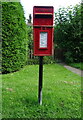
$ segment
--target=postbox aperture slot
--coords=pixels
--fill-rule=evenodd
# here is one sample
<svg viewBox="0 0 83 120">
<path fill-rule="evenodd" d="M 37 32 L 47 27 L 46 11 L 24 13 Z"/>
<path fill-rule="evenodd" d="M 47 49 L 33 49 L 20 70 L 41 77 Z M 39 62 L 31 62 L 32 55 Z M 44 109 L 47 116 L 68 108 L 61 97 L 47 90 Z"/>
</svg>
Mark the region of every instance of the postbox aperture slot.
<svg viewBox="0 0 83 120">
<path fill-rule="evenodd" d="M 45 31 L 40 31 L 39 34 L 39 49 L 47 49 L 48 47 L 48 31 L 47 31 L 43 30 Z"/>
<path fill-rule="evenodd" d="M 53 15 L 47 14 L 35 14 L 35 18 L 53 18 Z"/>
</svg>

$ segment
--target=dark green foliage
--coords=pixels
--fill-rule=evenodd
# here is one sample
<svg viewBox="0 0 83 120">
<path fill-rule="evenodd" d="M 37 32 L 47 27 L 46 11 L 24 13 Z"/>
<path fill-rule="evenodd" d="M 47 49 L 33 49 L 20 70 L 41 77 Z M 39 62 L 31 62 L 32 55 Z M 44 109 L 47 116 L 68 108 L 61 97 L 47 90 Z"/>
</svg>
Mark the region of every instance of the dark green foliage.
<svg viewBox="0 0 83 120">
<path fill-rule="evenodd" d="M 56 14 L 55 15 L 55 33 L 54 31 L 55 35 L 55 47 L 65 49 L 66 53 L 64 54 L 65 58 L 65 62 L 78 62 L 82 61 L 83 54 L 82 53 L 83 43 L 81 39 L 81 31 L 82 33 L 81 28 L 81 5 L 77 5 L 74 7 L 71 6 L 67 8 L 60 8 Z"/>
<path fill-rule="evenodd" d="M 3 25 L 2 30 L 2 72 L 5 73 L 6 73 L 19 70 L 19 69 L 25 65 L 27 57 L 26 58 L 27 52 L 27 48 L 26 44 L 27 46 L 26 31 L 26 26 L 25 22 L 24 13 L 23 9 L 20 3 L 18 2 L 4 2 L 2 5 L 2 27 Z"/>
<path fill-rule="evenodd" d="M 33 52 L 33 34 L 32 36 L 33 32 L 32 26 L 28 26 L 27 28 L 27 32 L 28 42 L 28 58 L 30 58 L 31 59 L 33 55 L 32 56 Z"/>
<path fill-rule="evenodd" d="M 55 62 L 52 56 L 44 56 L 43 59 L 43 64 L 51 64 L 55 63 Z M 30 65 L 39 64 L 39 57 L 37 55 L 36 57 L 32 59 L 28 59 L 28 63 L 26 64 Z"/>
<path fill-rule="evenodd" d="M 76 68 L 83 70 L 83 63 L 70 63 L 69 65 Z"/>
</svg>

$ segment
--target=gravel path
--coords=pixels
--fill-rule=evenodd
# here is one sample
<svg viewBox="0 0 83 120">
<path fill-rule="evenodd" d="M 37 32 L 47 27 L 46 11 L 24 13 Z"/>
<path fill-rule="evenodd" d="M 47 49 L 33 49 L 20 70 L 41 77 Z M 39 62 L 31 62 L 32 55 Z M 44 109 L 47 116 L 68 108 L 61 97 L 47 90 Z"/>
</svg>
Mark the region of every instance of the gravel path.
<svg viewBox="0 0 83 120">
<path fill-rule="evenodd" d="M 78 69 L 64 64 L 63 63 L 59 63 L 62 65 L 67 69 L 83 77 L 83 70 Z"/>
</svg>

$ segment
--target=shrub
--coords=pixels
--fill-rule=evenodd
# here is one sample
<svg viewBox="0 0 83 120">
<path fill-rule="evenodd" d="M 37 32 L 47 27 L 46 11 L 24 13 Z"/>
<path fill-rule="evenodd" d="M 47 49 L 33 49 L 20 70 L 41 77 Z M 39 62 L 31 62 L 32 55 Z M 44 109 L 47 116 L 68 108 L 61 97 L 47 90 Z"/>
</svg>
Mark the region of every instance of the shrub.
<svg viewBox="0 0 83 120">
<path fill-rule="evenodd" d="M 68 63 L 72 63 L 73 61 L 72 53 L 68 51 L 68 52 L 65 53 L 65 62 Z"/>
<path fill-rule="evenodd" d="M 27 47 L 26 30 L 26 26 L 25 22 L 24 13 L 23 9 L 20 3 L 18 2 L 3 2 L 2 5 L 2 27 L 3 25 L 2 30 L 2 73 L 7 73 L 19 70 L 22 67 L 26 64 L 27 54 Z"/>
<path fill-rule="evenodd" d="M 44 56 L 43 59 L 43 64 L 51 64 L 56 62 L 54 61 L 52 56 Z M 26 64 L 30 65 L 39 64 L 39 57 L 37 55 L 36 57 L 32 59 L 28 59 L 28 63 Z"/>
</svg>

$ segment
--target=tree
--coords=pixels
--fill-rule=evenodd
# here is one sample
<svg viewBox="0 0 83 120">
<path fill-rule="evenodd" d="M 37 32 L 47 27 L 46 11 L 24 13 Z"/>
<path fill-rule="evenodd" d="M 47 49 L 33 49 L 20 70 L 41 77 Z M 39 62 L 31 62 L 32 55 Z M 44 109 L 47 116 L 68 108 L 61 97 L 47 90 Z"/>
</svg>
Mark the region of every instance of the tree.
<svg viewBox="0 0 83 120">
<path fill-rule="evenodd" d="M 68 62 L 80 62 L 81 60 L 82 55 L 81 52 L 81 47 L 82 47 L 80 43 L 81 42 L 82 44 L 81 40 L 81 36 L 80 38 L 81 32 L 81 28 L 80 30 L 81 24 L 81 5 L 77 5 L 73 7 L 71 6 L 70 6 L 67 8 L 60 8 L 56 14 L 55 15 L 55 32 L 54 34 L 55 38 L 54 36 L 55 40 L 55 47 L 61 48 L 66 50 L 66 53 L 64 54 L 65 58 L 65 61 Z"/>
<path fill-rule="evenodd" d="M 27 30 L 28 42 L 28 50 L 29 58 L 32 58 L 33 46 L 33 37 L 32 32 L 33 34 L 32 22 L 31 24 L 32 17 L 30 13 L 29 15 L 29 19 L 27 19 L 28 23 L 27 21 Z"/>
</svg>

